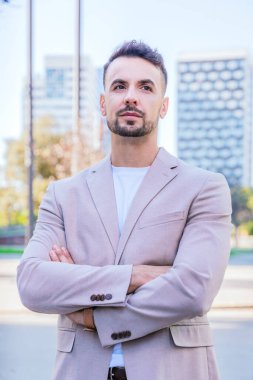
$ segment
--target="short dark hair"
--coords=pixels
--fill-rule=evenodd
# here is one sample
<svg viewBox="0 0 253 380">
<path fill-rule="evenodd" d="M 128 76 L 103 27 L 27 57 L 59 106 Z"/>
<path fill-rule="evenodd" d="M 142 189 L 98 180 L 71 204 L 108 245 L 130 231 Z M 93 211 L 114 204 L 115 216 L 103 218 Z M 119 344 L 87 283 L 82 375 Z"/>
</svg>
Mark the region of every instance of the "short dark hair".
<svg viewBox="0 0 253 380">
<path fill-rule="evenodd" d="M 103 82 L 105 86 L 105 78 L 107 70 L 110 64 L 116 59 L 120 57 L 137 57 L 142 58 L 160 69 L 163 75 L 165 83 L 165 89 L 167 85 L 167 71 L 165 67 L 163 58 L 161 54 L 156 50 L 158 49 L 153 49 L 148 45 L 143 42 L 138 42 L 135 40 L 125 42 L 114 51 L 105 65 L 104 64 Z"/>
</svg>

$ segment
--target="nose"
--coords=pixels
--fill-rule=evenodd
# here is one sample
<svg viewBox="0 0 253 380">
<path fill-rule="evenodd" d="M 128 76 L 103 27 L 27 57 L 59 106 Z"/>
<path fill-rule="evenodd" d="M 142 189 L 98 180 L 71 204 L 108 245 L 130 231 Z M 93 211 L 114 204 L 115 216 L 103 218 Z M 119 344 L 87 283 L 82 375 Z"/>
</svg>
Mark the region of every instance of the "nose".
<svg viewBox="0 0 253 380">
<path fill-rule="evenodd" d="M 125 96 L 125 97 L 124 101 L 125 105 L 132 105 L 137 106 L 138 104 L 139 103 L 137 94 L 135 89 L 129 87 Z"/>
</svg>

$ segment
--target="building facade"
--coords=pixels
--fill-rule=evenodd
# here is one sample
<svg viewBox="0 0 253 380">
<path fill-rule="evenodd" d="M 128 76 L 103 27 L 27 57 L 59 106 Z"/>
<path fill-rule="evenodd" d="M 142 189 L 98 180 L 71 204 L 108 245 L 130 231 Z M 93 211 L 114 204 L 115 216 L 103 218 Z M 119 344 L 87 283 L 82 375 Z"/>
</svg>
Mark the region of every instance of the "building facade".
<svg viewBox="0 0 253 380">
<path fill-rule="evenodd" d="M 61 134 L 72 131 L 74 122 L 74 84 L 73 61 L 73 57 L 69 56 L 48 56 L 45 58 L 44 71 L 44 75 L 35 77 L 33 89 L 33 113 L 34 123 L 42 118 L 50 118 L 53 124 L 54 133 Z M 100 120 L 97 103 L 97 74 L 96 69 L 93 65 L 89 57 L 85 56 L 81 60 L 80 87 L 81 88 L 80 95 L 81 132 L 88 144 L 93 148 L 98 148 L 100 144 L 99 137 L 99 124 Z M 24 111 L 24 126 L 27 126 L 26 113 Z M 26 106 L 26 97 L 24 97 L 25 101 L 24 109 Z"/>
<path fill-rule="evenodd" d="M 186 162 L 213 171 L 223 173 L 231 186 L 250 186 L 252 182 L 252 140 L 251 117 L 251 74 L 249 60 L 246 53 L 242 51 L 205 55 L 180 55 L 178 62 L 178 92 L 177 125 L 178 156 Z"/>
</svg>

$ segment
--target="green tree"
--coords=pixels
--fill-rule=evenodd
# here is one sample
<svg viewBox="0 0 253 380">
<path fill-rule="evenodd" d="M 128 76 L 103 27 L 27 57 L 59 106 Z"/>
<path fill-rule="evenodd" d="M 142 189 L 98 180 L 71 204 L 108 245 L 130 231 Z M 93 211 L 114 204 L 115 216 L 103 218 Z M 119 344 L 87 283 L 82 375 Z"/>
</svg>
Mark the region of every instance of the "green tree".
<svg viewBox="0 0 253 380">
<path fill-rule="evenodd" d="M 232 203 L 232 222 L 235 227 L 235 243 L 238 247 L 239 232 L 239 228 L 242 224 L 250 221 L 253 217 L 253 189 L 248 187 L 235 187 L 231 189 Z"/>
<path fill-rule="evenodd" d="M 35 215 L 36 217 L 39 205 L 43 195 L 50 181 L 66 177 L 71 174 L 71 163 L 72 141 L 71 134 L 67 133 L 63 135 L 56 134 L 54 131 L 55 124 L 53 119 L 49 117 L 42 117 L 34 124 L 34 155 L 35 159 L 34 166 L 34 193 Z M 24 132 L 20 138 L 9 142 L 7 148 L 5 177 L 7 182 L 6 186 L 0 189 L 0 226 L 11 224 L 27 224 L 27 169 L 25 164 L 26 154 L 26 136 Z M 83 142 L 82 168 L 89 166 L 101 158 L 102 156 L 101 151 L 93 151 Z"/>
</svg>

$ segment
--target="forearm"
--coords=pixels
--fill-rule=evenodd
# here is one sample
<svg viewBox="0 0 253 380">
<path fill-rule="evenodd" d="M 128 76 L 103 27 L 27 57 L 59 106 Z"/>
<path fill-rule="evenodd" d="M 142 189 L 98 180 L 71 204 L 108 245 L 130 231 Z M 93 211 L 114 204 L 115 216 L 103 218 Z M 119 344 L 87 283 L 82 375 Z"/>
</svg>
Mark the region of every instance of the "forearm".
<svg viewBox="0 0 253 380">
<path fill-rule="evenodd" d="M 93 306 L 104 305 L 124 304 L 131 277 L 132 267 L 131 265 L 118 266 L 112 265 L 101 267 L 96 267 L 85 265 L 73 265 L 62 263 L 56 263 L 33 258 L 29 258 L 22 261 L 18 268 L 17 281 L 21 299 L 25 306 L 34 311 L 45 313 L 67 314 L 80 309 Z M 99 297 L 95 298 L 94 295 L 104 295 L 104 297 Z M 120 283 L 120 286 L 115 287 L 115 283 Z"/>
<path fill-rule="evenodd" d="M 98 308 L 94 310 L 94 321 L 102 346 L 108 346 L 120 342 L 142 338 L 147 335 L 168 327 L 185 319 L 191 319 L 206 314 L 209 309 L 222 281 L 223 276 L 227 260 L 225 259 L 220 263 L 220 267 L 214 279 L 211 274 L 206 272 L 201 273 L 183 265 L 176 266 L 171 269 L 169 273 L 158 278 L 146 284 L 140 288 L 133 294 L 128 297 L 126 305 L 124 307 L 113 309 L 109 307 L 104 309 Z M 120 333 L 127 330 L 132 334 L 126 338 L 121 338 Z"/>
</svg>

